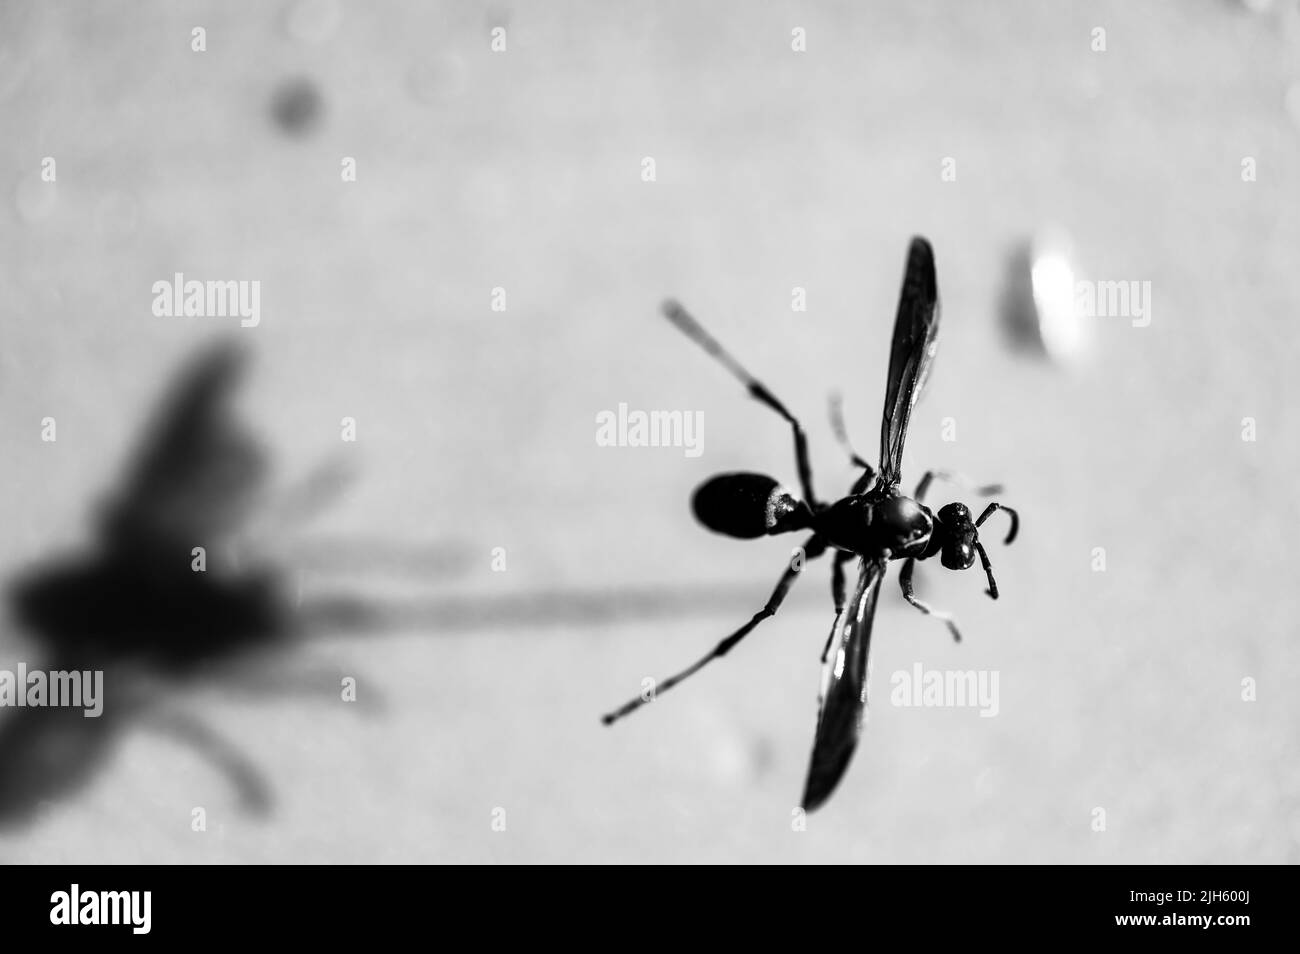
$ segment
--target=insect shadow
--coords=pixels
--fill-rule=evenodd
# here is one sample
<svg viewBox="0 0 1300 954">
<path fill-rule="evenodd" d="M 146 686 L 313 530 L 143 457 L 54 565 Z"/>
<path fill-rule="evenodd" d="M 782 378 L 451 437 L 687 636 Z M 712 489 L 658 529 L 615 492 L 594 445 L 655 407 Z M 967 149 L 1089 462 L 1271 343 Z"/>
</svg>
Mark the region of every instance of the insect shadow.
<svg viewBox="0 0 1300 954">
<path fill-rule="evenodd" d="M 314 696 L 321 701 L 340 701 L 342 668 L 312 668 L 295 652 L 306 637 L 322 632 L 350 633 L 373 616 L 363 600 L 328 598 L 303 603 L 274 554 L 288 526 L 308 519 L 336 496 L 349 472 L 335 462 L 319 467 L 300 483 L 276 495 L 267 490 L 268 453 L 237 421 L 230 404 L 248 357 L 243 349 L 226 342 L 204 348 L 176 375 L 116 490 L 96 512 L 90 547 L 31 566 L 10 582 L 5 595 L 10 620 L 31 643 L 40 662 L 25 665 L 28 671 L 102 673 L 102 711 L 90 718 L 80 706 L 34 706 L 0 709 L 0 827 L 29 821 L 45 807 L 76 792 L 92 780 L 126 730 L 140 726 L 157 728 L 199 752 L 231 781 L 241 806 L 252 814 L 267 814 L 274 799 L 263 773 L 231 742 L 178 702 L 207 685 L 256 697 Z M 446 552 L 410 550 L 389 563 L 417 572 L 452 572 L 457 562 Z M 383 549 L 382 543 L 351 542 L 351 553 Z"/>
<path fill-rule="evenodd" d="M 261 817 L 272 811 L 275 795 L 265 775 L 235 744 L 194 713 L 194 696 L 206 689 L 255 698 L 305 698 L 338 703 L 344 668 L 312 662 L 305 644 L 331 637 L 353 640 L 390 632 L 446 635 L 564 623 L 586 625 L 727 610 L 748 588 L 710 585 L 624 589 L 562 589 L 479 596 L 379 598 L 345 590 L 339 581 L 374 574 L 389 582 L 399 576 L 441 581 L 466 572 L 465 546 L 455 543 L 415 546 L 378 539 L 316 537 L 296 547 L 284 528 L 302 524 L 337 496 L 349 475 L 345 469 L 328 463 L 280 495 L 268 492 L 268 453 L 241 426 L 230 405 L 248 358 L 242 349 L 225 343 L 203 349 L 175 375 L 114 493 L 97 509 L 90 547 L 38 563 L 9 582 L 5 595 L 8 615 L 36 652 L 28 670 L 102 673 L 102 711 L 92 718 L 77 706 L 0 708 L 0 828 L 27 824 L 91 784 L 129 732 L 143 729 L 161 733 L 198 753 L 228 780 L 243 811 Z M 357 698 L 374 709 L 375 691 L 366 684 Z M 195 547 L 204 547 L 204 570 L 197 572 Z M 317 586 L 303 595 L 303 570 Z"/>
</svg>

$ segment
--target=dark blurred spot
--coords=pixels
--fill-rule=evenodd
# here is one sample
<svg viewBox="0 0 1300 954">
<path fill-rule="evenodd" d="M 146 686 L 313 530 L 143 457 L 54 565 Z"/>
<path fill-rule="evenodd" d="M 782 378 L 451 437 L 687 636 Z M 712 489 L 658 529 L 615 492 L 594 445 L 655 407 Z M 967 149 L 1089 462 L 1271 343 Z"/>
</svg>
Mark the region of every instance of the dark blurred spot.
<svg viewBox="0 0 1300 954">
<path fill-rule="evenodd" d="M 84 718 L 82 710 L 73 708 L 14 708 L 0 723 L 0 752 L 5 760 L 0 772 L 0 829 L 34 822 L 58 800 L 79 790 L 91 781 L 111 755 L 118 739 L 119 718 L 108 709 L 98 718 Z"/>
<path fill-rule="evenodd" d="M 1008 256 L 1001 297 L 1000 310 L 1003 330 L 1013 349 L 1033 353 L 1041 357 L 1046 357 L 1040 330 L 1033 290 L 1032 274 L 1033 258 L 1033 244 L 1031 240 L 1024 240 L 1014 247 Z"/>
<path fill-rule="evenodd" d="M 308 79 L 299 78 L 284 81 L 275 92 L 272 99 L 272 115 L 278 127 L 288 134 L 301 137 L 308 135 L 320 124 L 324 109 L 323 99 L 316 85 Z"/>
</svg>

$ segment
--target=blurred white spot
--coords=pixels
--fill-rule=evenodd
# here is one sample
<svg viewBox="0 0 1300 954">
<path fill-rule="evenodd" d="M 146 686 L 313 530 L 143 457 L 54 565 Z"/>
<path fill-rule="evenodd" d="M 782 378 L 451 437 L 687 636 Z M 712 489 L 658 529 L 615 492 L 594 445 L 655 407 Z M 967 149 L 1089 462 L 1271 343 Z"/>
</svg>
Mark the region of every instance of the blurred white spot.
<svg viewBox="0 0 1300 954">
<path fill-rule="evenodd" d="M 1274 8 L 1275 0 L 1240 0 L 1242 6 L 1252 13 L 1268 13 Z"/>
<path fill-rule="evenodd" d="M 57 183 L 43 181 L 38 175 L 32 174 L 20 180 L 15 190 L 14 197 L 15 205 L 22 220 L 28 223 L 39 222 L 49 217 L 53 212 L 57 204 Z"/>
<path fill-rule="evenodd" d="M 749 741 L 744 733 L 733 720 L 721 714 L 718 710 L 709 708 L 700 716 L 699 737 L 702 741 L 710 774 L 720 785 L 739 786 L 746 784 L 752 779 L 753 765 Z"/>
<path fill-rule="evenodd" d="M 96 207 L 95 217 L 97 229 L 102 237 L 114 240 L 123 238 L 134 233 L 138 225 L 139 215 L 137 202 L 132 195 L 122 192 L 113 192 L 101 198 Z"/>
<path fill-rule="evenodd" d="M 713 746 L 711 765 L 714 776 L 721 782 L 732 785 L 742 785 L 749 781 L 750 773 L 750 761 L 743 745 L 738 737 L 732 736 L 725 738 L 717 738 Z"/>
<path fill-rule="evenodd" d="M 463 93 L 466 83 L 466 71 L 463 60 L 459 57 L 451 55 L 443 55 L 419 63 L 412 68 L 408 76 L 408 82 L 411 94 L 418 101 L 425 104 L 435 104 L 453 99 Z"/>
<path fill-rule="evenodd" d="M 290 7 L 285 24 L 287 34 L 295 41 L 311 44 L 318 44 L 327 40 L 337 31 L 342 19 L 342 8 L 337 0 L 300 0 Z"/>
<path fill-rule="evenodd" d="M 1088 343 L 1086 322 L 1075 312 L 1075 276 L 1069 253 L 1070 242 L 1061 233 L 1046 233 L 1034 242 L 1031 259 L 1031 286 L 1035 318 L 1043 348 L 1053 360 L 1069 363 L 1082 358 L 1086 352 Z"/>
</svg>

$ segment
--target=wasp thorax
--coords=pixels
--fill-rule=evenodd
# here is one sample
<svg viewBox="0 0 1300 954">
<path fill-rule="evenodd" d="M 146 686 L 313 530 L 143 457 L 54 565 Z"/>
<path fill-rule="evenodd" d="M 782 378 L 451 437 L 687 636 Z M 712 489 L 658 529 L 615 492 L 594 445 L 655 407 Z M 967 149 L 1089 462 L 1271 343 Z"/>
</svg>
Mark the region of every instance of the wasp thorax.
<svg viewBox="0 0 1300 954">
<path fill-rule="evenodd" d="M 875 515 L 882 537 L 887 540 L 892 547 L 900 547 L 926 536 L 932 531 L 932 522 L 927 513 L 912 499 L 898 496 L 889 498 L 879 504 Z"/>
</svg>

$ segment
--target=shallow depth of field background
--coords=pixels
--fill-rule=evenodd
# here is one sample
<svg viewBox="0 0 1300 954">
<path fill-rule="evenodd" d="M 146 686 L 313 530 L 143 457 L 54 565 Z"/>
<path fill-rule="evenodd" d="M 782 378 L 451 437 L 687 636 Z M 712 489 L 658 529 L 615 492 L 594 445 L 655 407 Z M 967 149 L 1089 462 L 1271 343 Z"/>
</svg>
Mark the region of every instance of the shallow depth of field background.
<svg viewBox="0 0 1300 954">
<path fill-rule="evenodd" d="M 361 712 L 323 683 L 319 698 L 249 699 L 216 681 L 179 698 L 262 765 L 278 797 L 271 819 L 242 816 L 224 777 L 187 749 L 146 730 L 128 734 L 86 788 L 0 836 L 0 861 L 1247 862 L 1300 861 L 1300 655 L 1296 647 L 1296 318 L 1300 303 L 1300 125 L 1287 109 L 1287 88 L 1300 77 L 1300 13 L 1288 2 L 1261 16 L 1229 2 L 1139 4 L 764 3 L 104 4 L 8 2 L 0 15 L 0 576 L 78 540 L 174 365 L 211 334 L 235 333 L 256 352 L 241 413 L 275 450 L 286 480 L 332 454 L 353 455 L 360 475 L 346 496 L 304 533 L 437 548 L 451 557 L 415 584 L 367 571 L 348 587 L 424 607 L 394 632 L 353 632 L 303 654 L 338 663 L 383 697 L 383 712 Z M 839 386 L 855 443 L 874 458 L 888 344 L 907 241 L 916 232 L 934 241 L 945 312 L 938 363 L 908 443 L 906 481 L 936 466 L 1003 483 L 1024 529 L 1010 549 L 986 534 L 1004 598 L 988 601 L 980 574 L 919 568 L 922 596 L 959 614 L 964 644 L 902 602 L 891 567 L 875 630 L 871 722 L 850 772 L 828 807 L 791 831 L 814 727 L 821 646 L 831 620 L 828 561 L 813 564 L 781 612 L 724 661 L 612 730 L 597 715 L 699 655 L 762 605 L 797 540 L 730 541 L 695 526 L 687 506 L 693 486 L 715 471 L 752 468 L 795 480 L 788 429 L 655 313 L 664 295 L 677 295 L 808 424 L 820 493 L 844 492 L 853 476 L 826 425 L 826 394 Z M 1050 223 L 1073 234 L 1080 278 L 1151 281 L 1152 324 L 1095 319 L 1092 360 L 1071 373 L 1011 345 L 998 311 L 1013 248 Z M 891 707 L 888 676 L 915 665 L 1000 671 L 1000 713 Z M 151 284 L 180 270 L 193 279 L 260 279 L 263 322 L 153 317 Z M 619 406 L 704 412 L 704 453 L 595 446 L 595 416 Z M 271 104 L 294 81 L 319 91 L 321 113 L 296 133 L 277 124 Z M 0 666 L 37 658 L 21 632 L 0 632 Z M 57 185 L 37 181 L 43 156 L 57 159 Z M 358 419 L 358 443 L 339 442 L 342 417 Z M 356 157 L 358 182 L 340 182 L 341 157 Z M 58 419 L 57 444 L 39 441 L 45 415 Z M 807 288 L 808 312 L 791 312 L 791 287 Z M 207 28 L 207 53 L 190 51 L 192 27 Z M 494 26 L 506 27 L 507 52 L 489 51 Z M 790 51 L 792 28 L 807 30 L 807 53 Z M 190 830 L 193 807 L 207 809 L 208 831 Z M 1257 158 L 1258 182 L 1241 181 L 1245 156 Z M 942 158 L 956 158 L 957 181 L 940 181 Z M 489 309 L 494 286 L 507 289 L 507 311 Z M 1258 441 L 1242 442 L 1242 418 L 1257 420 Z M 657 162 L 657 182 L 640 180 L 644 156 Z M 492 572 L 492 548 L 505 547 L 507 571 Z M 1241 701 L 1245 677 L 1257 680 L 1258 702 Z"/>
</svg>

